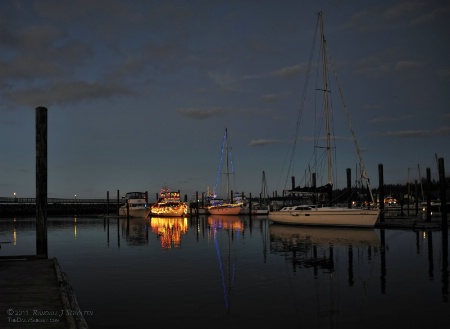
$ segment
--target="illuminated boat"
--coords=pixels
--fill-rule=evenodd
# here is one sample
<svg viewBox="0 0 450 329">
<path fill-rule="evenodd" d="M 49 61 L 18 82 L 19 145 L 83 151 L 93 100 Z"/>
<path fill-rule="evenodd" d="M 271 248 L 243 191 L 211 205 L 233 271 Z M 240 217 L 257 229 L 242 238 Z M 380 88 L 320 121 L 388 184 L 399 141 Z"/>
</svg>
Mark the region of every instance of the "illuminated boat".
<svg viewBox="0 0 450 329">
<path fill-rule="evenodd" d="M 186 203 L 180 200 L 180 192 L 171 192 L 166 186 L 160 190 L 160 194 L 158 200 L 155 204 L 151 206 L 150 210 L 151 216 L 173 217 L 177 217 L 186 216 L 188 212 L 188 207 Z"/>
<path fill-rule="evenodd" d="M 127 211 L 129 217 L 147 218 L 149 209 L 147 202 L 147 198 L 146 193 L 142 192 L 128 192 L 125 196 L 125 204 L 119 208 L 119 216 L 127 216 Z"/>
<path fill-rule="evenodd" d="M 207 208 L 208 213 L 212 215 L 237 215 L 241 212 L 242 206 L 242 200 L 235 197 L 233 199 L 235 200 L 229 200 L 230 193 L 229 190 L 229 157 L 228 138 L 227 129 L 225 129 L 224 140 L 223 138 L 222 155 L 225 150 L 226 162 L 226 174 L 225 172 L 226 180 L 226 190 L 227 200 L 217 199 L 216 191 L 217 185 L 214 190 L 214 194 L 210 200 L 210 204 Z M 222 159 L 219 165 L 219 169 L 218 173 L 220 173 L 222 163 Z"/>
</svg>

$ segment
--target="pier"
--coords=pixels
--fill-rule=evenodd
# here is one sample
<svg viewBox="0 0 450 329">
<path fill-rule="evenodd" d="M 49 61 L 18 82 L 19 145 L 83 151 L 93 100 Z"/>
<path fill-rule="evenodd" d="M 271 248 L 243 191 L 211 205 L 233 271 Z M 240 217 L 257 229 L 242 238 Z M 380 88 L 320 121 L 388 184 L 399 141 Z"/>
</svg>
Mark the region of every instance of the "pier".
<svg viewBox="0 0 450 329">
<path fill-rule="evenodd" d="M 0 257 L 0 328 L 56 328 L 85 329 L 89 328 L 79 307 L 67 276 L 61 269 L 56 259 L 41 259 L 37 257 L 29 256 L 11 257 Z"/>
</svg>

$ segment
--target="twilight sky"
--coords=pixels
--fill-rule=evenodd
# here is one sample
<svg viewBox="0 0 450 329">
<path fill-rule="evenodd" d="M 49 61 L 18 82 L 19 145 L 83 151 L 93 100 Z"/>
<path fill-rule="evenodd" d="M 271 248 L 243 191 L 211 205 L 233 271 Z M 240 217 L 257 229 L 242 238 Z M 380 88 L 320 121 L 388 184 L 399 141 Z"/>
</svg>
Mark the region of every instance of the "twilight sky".
<svg viewBox="0 0 450 329">
<path fill-rule="evenodd" d="M 303 186 L 314 166 L 313 144 L 311 127 L 318 126 L 316 72 L 309 75 L 313 101 L 306 101 L 302 111 L 304 86 L 318 11 L 323 11 L 328 48 L 338 76 L 367 171 L 374 187 L 378 186 L 378 164 L 383 163 L 385 183 L 405 183 L 426 176 L 426 167 L 431 168 L 432 178 L 438 179 L 435 155 L 445 158 L 448 177 L 450 158 L 450 5 L 448 1 L 325 1 L 287 0 L 281 1 L 169 0 L 127 1 L 111 0 L 3 0 L 0 4 L 0 196 L 35 197 L 35 107 L 48 107 L 48 197 L 104 198 L 108 190 L 114 198 L 117 191 L 149 191 L 150 201 L 163 185 L 188 195 L 213 189 L 216 181 L 224 131 L 228 127 L 234 170 L 233 189 L 257 196 L 261 192 L 262 174 L 265 170 L 269 194 L 291 186 L 290 176 L 295 175 L 297 184 Z M 346 187 L 345 169 L 352 168 L 353 181 L 358 162 L 345 113 L 332 101 L 338 179 L 334 186 Z M 290 167 L 290 152 L 298 118 L 299 125 L 294 162 Z M 327 182 L 317 169 L 319 184 Z M 338 95 L 335 88 L 329 94 Z"/>
</svg>

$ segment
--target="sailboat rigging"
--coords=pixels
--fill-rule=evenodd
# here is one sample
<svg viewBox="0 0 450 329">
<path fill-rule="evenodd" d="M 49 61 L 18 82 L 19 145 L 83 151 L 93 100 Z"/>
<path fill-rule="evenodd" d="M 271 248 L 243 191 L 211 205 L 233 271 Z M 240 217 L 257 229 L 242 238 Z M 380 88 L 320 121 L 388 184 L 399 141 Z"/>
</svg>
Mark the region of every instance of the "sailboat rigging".
<svg viewBox="0 0 450 329">
<path fill-rule="evenodd" d="M 269 219 L 276 223 L 292 224 L 315 225 L 340 226 L 352 226 L 373 227 L 378 219 L 380 213 L 379 209 L 366 209 L 346 208 L 332 207 L 331 204 L 326 207 L 320 207 L 310 204 L 311 205 L 286 206 L 278 211 L 269 212 Z M 327 48 L 324 30 L 323 17 L 322 12 L 318 12 L 318 21 L 320 28 L 320 42 L 323 86 L 321 90 L 323 93 L 326 137 L 327 166 L 328 170 L 327 182 L 329 198 L 328 203 L 332 201 L 331 194 L 333 183 L 333 168 L 332 155 L 331 136 L 329 88 L 328 81 Z M 356 136 L 351 123 L 350 116 L 343 98 L 343 94 L 333 67 L 330 67 L 333 69 L 341 100 L 343 105 L 359 159 L 361 171 L 361 179 L 365 179 L 367 183 L 368 189 L 370 192 L 369 180 L 367 176 L 360 152 Z M 296 135 L 297 135 L 299 122 L 297 122 Z M 373 197 L 370 191 L 371 200 L 373 205 Z"/>
<path fill-rule="evenodd" d="M 230 157 L 228 141 L 228 132 L 225 128 L 224 142 L 223 143 L 222 152 L 225 151 L 226 169 L 225 175 L 226 179 L 226 197 L 225 201 L 216 199 L 217 196 L 216 191 L 218 183 L 218 177 L 216 178 L 216 185 L 214 189 L 214 193 L 213 197 L 210 201 L 211 205 L 207 207 L 207 211 L 212 215 L 238 215 L 242 208 L 242 203 L 237 203 L 233 201 L 233 195 L 230 201 L 230 184 L 229 180 L 230 174 L 229 169 Z M 222 163 L 222 155 L 221 158 L 218 171 L 218 175 L 219 177 L 221 171 Z"/>
</svg>

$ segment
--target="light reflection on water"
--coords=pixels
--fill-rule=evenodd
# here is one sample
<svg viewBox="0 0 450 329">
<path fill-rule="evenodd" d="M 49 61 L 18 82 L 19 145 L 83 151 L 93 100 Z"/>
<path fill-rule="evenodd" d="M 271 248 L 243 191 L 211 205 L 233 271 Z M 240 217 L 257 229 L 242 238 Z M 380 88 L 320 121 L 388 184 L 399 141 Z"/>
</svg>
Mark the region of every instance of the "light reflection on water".
<svg viewBox="0 0 450 329">
<path fill-rule="evenodd" d="M 441 231 L 331 229 L 269 225 L 267 218 L 227 217 L 204 216 L 199 218 L 106 219 L 100 218 L 48 218 L 49 258 L 57 257 L 63 270 L 68 274 L 82 310 L 93 311 L 93 316 L 85 316 L 90 328 L 137 328 L 163 326 L 167 328 L 246 328 L 250 326 L 261 328 L 366 328 L 418 326 L 444 328 L 450 324 L 448 317 L 449 303 L 448 232 L 443 239 Z M 0 242 L 10 242 L 1 244 L 0 256 L 35 254 L 35 221 L 28 219 L 0 219 Z"/>
</svg>

